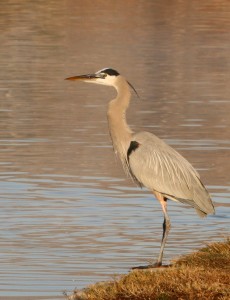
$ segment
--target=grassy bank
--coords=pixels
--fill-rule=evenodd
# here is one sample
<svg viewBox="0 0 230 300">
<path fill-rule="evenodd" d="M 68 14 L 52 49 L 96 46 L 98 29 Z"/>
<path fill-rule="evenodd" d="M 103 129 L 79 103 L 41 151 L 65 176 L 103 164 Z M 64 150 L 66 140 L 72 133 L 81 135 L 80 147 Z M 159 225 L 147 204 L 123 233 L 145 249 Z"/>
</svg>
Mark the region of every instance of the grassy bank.
<svg viewBox="0 0 230 300">
<path fill-rule="evenodd" d="M 128 275 L 123 275 L 111 282 L 98 283 L 88 287 L 81 291 L 75 291 L 73 295 L 66 298 L 70 300 L 154 300 L 172 300 L 179 299 L 194 300 L 196 299 L 209 300 L 219 299 L 224 300 L 230 300 L 230 238 L 225 242 L 213 243 L 202 249 L 189 255 L 187 255 L 174 262 L 172 266 L 167 268 L 131 271 Z"/>
</svg>

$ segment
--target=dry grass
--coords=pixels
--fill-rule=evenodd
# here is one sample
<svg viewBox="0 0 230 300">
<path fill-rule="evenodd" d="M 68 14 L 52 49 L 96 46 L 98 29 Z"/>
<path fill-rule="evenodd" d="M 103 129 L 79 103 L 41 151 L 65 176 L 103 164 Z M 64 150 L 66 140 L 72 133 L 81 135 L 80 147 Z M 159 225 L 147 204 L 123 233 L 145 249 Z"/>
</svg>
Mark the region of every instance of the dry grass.
<svg viewBox="0 0 230 300">
<path fill-rule="evenodd" d="M 103 283 L 98 283 L 87 288 L 82 291 L 75 291 L 73 295 L 67 298 L 70 300 L 155 300 L 169 300 L 180 299 L 193 300 L 197 299 L 208 300 L 215 300 L 217 299 L 226 300 L 230 299 L 230 239 L 225 242 L 219 243 L 213 243 L 199 251 L 183 257 L 176 261 L 172 267 L 163 269 L 154 269 L 150 270 L 134 271 L 127 275 L 123 275 L 111 282 Z"/>
</svg>

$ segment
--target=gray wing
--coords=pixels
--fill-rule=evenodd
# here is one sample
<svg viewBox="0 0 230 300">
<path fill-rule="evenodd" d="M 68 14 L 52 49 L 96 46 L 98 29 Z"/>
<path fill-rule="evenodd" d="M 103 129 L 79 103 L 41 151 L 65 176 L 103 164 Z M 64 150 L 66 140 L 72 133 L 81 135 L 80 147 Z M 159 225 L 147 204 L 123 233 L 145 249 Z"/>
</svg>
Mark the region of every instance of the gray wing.
<svg viewBox="0 0 230 300">
<path fill-rule="evenodd" d="M 141 132 L 133 135 L 131 144 L 127 154 L 129 166 L 131 171 L 130 173 L 142 184 L 151 190 L 157 191 L 163 194 L 167 198 L 185 203 L 187 203 L 195 208 L 200 215 L 204 215 L 210 213 L 214 213 L 214 208 L 211 200 L 209 194 L 200 180 L 200 176 L 188 161 L 172 148 L 163 141 L 151 133 L 145 132 Z"/>
</svg>

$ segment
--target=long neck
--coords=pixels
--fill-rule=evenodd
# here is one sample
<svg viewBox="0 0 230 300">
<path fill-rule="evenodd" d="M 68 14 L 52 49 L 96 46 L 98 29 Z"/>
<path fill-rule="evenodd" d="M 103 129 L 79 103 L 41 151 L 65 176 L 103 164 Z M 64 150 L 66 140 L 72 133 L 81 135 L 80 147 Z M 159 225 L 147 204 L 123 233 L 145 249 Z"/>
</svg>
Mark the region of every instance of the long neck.
<svg viewBox="0 0 230 300">
<path fill-rule="evenodd" d="M 117 96 L 114 100 L 110 101 L 107 114 L 108 118 L 109 129 L 114 149 L 114 150 L 119 156 L 122 162 L 124 168 L 126 169 L 127 161 L 127 151 L 129 147 L 131 139 L 132 132 L 127 123 L 126 118 L 126 111 L 129 105 L 131 95 L 129 86 L 126 80 L 121 75 L 117 79 L 115 87 L 117 91 Z"/>
</svg>

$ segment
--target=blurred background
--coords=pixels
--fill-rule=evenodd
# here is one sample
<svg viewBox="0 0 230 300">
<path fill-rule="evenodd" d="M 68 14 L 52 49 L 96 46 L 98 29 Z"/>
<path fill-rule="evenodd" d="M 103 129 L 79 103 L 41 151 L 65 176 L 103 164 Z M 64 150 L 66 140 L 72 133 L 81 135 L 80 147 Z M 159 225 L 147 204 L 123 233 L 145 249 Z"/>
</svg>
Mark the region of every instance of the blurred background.
<svg viewBox="0 0 230 300">
<path fill-rule="evenodd" d="M 137 188 L 124 174 L 121 166 L 112 149 L 107 127 L 106 112 L 108 101 L 115 96 L 115 91 L 109 87 L 64 81 L 65 77 L 94 72 L 105 67 L 112 67 L 122 74 L 134 85 L 140 96 L 140 100 L 133 94 L 131 106 L 128 112 L 128 121 L 134 131 L 145 130 L 150 131 L 162 138 L 182 154 L 196 167 L 213 198 L 216 208 L 216 215 L 201 220 L 196 214 L 195 210 L 171 201 L 169 205 L 172 226 L 165 252 L 165 263 L 203 246 L 208 242 L 221 240 L 229 235 L 230 191 L 230 101 L 230 3 L 226 0 L 174 0 L 153 1 L 147 0 L 110 1 L 50 0 L 1 0 L 0 5 L 0 226 L 0 299 L 63 299 L 62 292 L 84 287 L 88 284 L 109 279 L 115 273 L 126 273 L 131 267 L 150 262 L 157 257 L 161 240 L 163 215 L 159 204 L 148 191 Z"/>
</svg>

